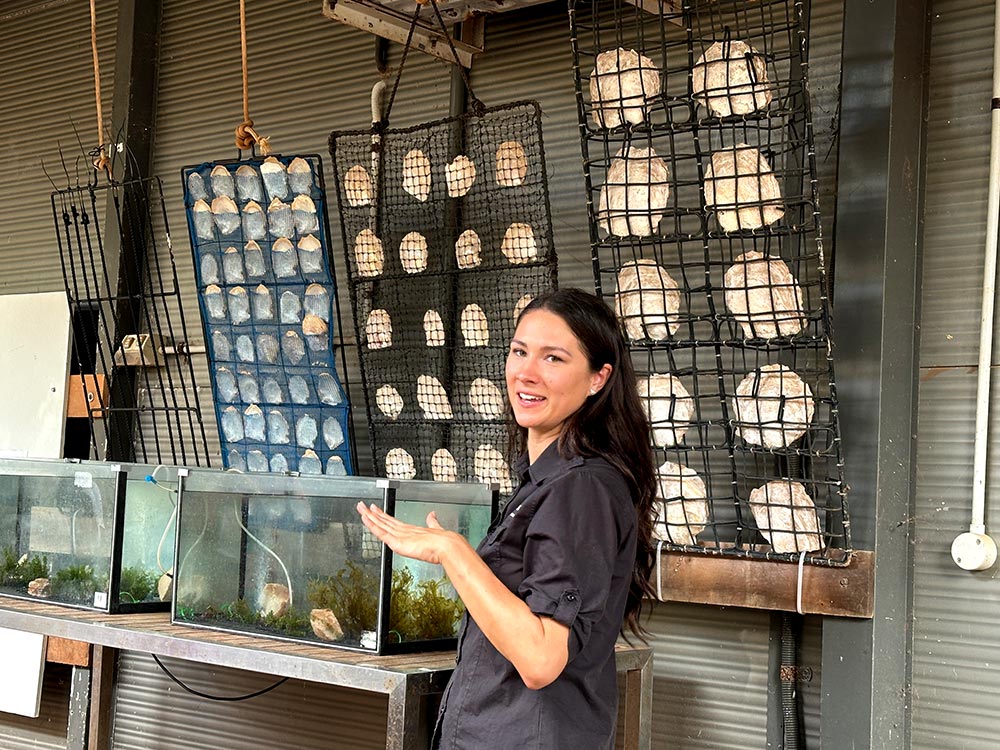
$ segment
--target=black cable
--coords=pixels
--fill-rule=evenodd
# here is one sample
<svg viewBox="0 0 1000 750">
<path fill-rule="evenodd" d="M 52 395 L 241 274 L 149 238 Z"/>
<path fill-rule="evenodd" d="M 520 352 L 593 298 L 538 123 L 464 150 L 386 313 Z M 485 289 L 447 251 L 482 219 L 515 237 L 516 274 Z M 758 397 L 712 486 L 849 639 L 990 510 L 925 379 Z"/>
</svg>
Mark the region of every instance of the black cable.
<svg viewBox="0 0 1000 750">
<path fill-rule="evenodd" d="M 284 677 L 271 685 L 255 692 L 241 696 L 216 696 L 198 691 L 186 685 L 169 670 L 159 659 L 155 654 L 150 654 L 155 662 L 168 677 L 179 686 L 186 691 L 196 696 L 210 700 L 232 702 L 251 699 L 267 693 L 276 688 L 288 680 L 288 677 Z"/>
</svg>

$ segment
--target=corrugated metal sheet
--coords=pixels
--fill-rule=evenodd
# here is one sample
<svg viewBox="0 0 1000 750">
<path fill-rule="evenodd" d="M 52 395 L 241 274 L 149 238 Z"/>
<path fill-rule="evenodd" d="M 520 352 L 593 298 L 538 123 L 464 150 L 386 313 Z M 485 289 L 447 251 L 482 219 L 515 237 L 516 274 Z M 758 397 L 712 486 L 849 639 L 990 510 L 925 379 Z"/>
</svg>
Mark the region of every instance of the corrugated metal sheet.
<svg viewBox="0 0 1000 750">
<path fill-rule="evenodd" d="M 987 196 L 991 68 L 993 4 L 984 0 L 942 0 L 933 3 L 931 36 L 921 329 L 921 359 L 914 538 L 911 748 L 994 747 L 1000 734 L 1000 710 L 994 698 L 1000 686 L 1000 643 L 996 626 L 1000 611 L 994 570 L 974 574 L 960 570 L 950 558 L 950 543 L 970 523 L 977 354 Z M 1000 517 L 996 478 L 1000 476 L 997 402 L 1000 394 L 994 377 L 987 496 L 987 529 L 995 529 Z"/>
<path fill-rule="evenodd" d="M 927 132 L 926 185 L 923 240 L 924 244 L 920 361 L 921 367 L 974 364 L 977 358 L 987 195 L 991 86 L 992 27 L 993 4 L 984 0 L 940 0 L 933 3 Z M 1000 349 L 994 352 L 994 364 L 1000 361 Z"/>
<path fill-rule="evenodd" d="M 96 144 L 96 115 L 88 3 L 37 2 L 0 4 L 0 104 L 0 140 L 4 144 L 5 164 L 0 180 L 0 294 L 62 290 L 63 283 L 49 194 L 54 189 L 45 172 L 60 189 L 77 182 L 77 171 L 86 180 L 86 151 Z M 106 129 L 110 129 L 117 3 L 111 0 L 97 2 L 98 38 Z"/>
<path fill-rule="evenodd" d="M 0 747 L 4 750 L 64 750 L 67 746 L 66 736 L 68 717 L 71 668 L 63 665 L 47 664 L 43 683 L 41 708 L 39 718 L 30 718 L 0 712 Z"/>
<path fill-rule="evenodd" d="M 648 626 L 654 635 L 650 642 L 655 649 L 652 748 L 674 748 L 686 750 L 758 750 L 767 746 L 767 703 L 769 612 L 675 604 L 656 604 Z"/>
<path fill-rule="evenodd" d="M 967 529 L 970 522 L 976 373 L 974 368 L 925 370 L 921 384 L 917 463 L 918 467 L 914 524 L 914 614 L 912 656 L 912 746 L 914 750 L 948 747 L 994 747 L 1000 732 L 1000 708 L 995 699 L 1000 686 L 1000 633 L 995 625 L 1000 617 L 1000 599 L 997 595 L 996 569 L 979 573 L 962 572 L 950 558 L 950 545 L 955 536 Z M 1000 505 L 993 478 L 1000 476 L 1000 415 L 995 407 L 991 413 L 987 529 L 996 529 L 1000 523 Z M 991 402 L 998 403 L 1000 388 L 995 379 Z"/>
<path fill-rule="evenodd" d="M 168 678 L 147 654 L 124 653 L 120 662 L 112 746 L 117 750 L 160 748 L 187 748 L 227 750 L 313 748 L 335 748 L 346 750 L 373 750 L 384 747 L 387 702 L 384 696 L 291 679 L 264 695 L 242 702 L 220 702 L 207 700 L 184 691 Z M 235 696 L 251 694 L 274 683 L 274 676 L 223 668 L 213 668 L 174 659 L 161 659 L 170 671 L 187 686 L 209 695 Z"/>
</svg>

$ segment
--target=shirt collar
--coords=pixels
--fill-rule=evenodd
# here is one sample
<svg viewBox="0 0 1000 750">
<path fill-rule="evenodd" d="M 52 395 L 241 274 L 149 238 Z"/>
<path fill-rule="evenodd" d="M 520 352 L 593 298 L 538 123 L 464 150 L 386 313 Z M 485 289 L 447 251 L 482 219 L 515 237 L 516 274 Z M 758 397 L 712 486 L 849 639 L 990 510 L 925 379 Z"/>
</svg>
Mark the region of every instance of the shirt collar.
<svg viewBox="0 0 1000 750">
<path fill-rule="evenodd" d="M 554 440 L 534 462 L 529 464 L 528 456 L 526 452 L 517 458 L 514 468 L 523 482 L 529 476 L 533 484 L 537 485 L 541 484 L 547 479 L 560 473 L 569 468 L 583 463 L 583 459 L 579 456 L 572 456 L 568 458 L 563 458 L 558 449 L 559 440 Z"/>
</svg>

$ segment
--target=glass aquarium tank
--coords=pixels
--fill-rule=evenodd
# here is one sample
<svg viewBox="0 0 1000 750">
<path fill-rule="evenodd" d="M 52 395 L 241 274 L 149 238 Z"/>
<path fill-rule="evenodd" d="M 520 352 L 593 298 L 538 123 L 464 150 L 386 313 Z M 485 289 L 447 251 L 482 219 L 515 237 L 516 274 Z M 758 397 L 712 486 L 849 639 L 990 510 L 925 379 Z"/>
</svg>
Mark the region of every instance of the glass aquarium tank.
<svg viewBox="0 0 1000 750">
<path fill-rule="evenodd" d="M 171 622 L 382 654 L 452 648 L 463 608 L 441 567 L 396 556 L 367 531 L 354 508 L 358 502 L 374 503 L 406 522 L 422 523 L 432 510 L 444 527 L 461 533 L 475 546 L 483 537 L 498 506 L 498 487 L 490 485 L 391 480 L 359 477 L 296 476 L 205 471 L 194 469 L 181 478 L 177 525 L 176 574 Z"/>
</svg>

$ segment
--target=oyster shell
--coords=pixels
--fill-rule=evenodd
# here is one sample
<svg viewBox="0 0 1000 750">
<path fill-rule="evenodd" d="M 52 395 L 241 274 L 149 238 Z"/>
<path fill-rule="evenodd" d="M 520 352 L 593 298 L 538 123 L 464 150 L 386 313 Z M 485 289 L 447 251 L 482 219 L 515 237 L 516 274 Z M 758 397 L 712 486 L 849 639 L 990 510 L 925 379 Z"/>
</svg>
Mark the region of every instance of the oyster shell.
<svg viewBox="0 0 1000 750">
<path fill-rule="evenodd" d="M 230 288 L 228 293 L 229 297 L 228 301 L 230 322 L 234 325 L 239 325 L 247 322 L 250 318 L 250 301 L 246 289 L 240 286 Z"/>
<path fill-rule="evenodd" d="M 510 263 L 515 264 L 529 263 L 537 259 L 539 253 L 536 239 L 531 225 L 525 223 L 515 222 L 510 225 L 505 232 L 501 245 L 501 252 Z"/>
<path fill-rule="evenodd" d="M 369 229 L 364 229 L 356 236 L 354 246 L 354 257 L 358 275 L 364 277 L 372 277 L 380 275 L 383 271 L 384 265 L 384 255 L 382 241 Z"/>
<path fill-rule="evenodd" d="M 481 265 L 481 251 L 482 247 L 480 239 L 477 233 L 473 229 L 468 229 L 461 234 L 455 244 L 455 248 L 456 260 L 459 268 L 464 269 L 473 268 Z"/>
<path fill-rule="evenodd" d="M 316 207 L 314 201 L 307 195 L 298 195 L 293 200 L 291 206 L 291 214 L 293 223 L 295 230 L 300 236 L 308 233 L 315 232 L 319 230 L 318 220 Z"/>
<path fill-rule="evenodd" d="M 499 185 L 505 187 L 516 187 L 522 185 L 527 175 L 527 157 L 523 145 L 518 141 L 511 140 L 500 143 L 496 152 L 496 180 Z"/>
<path fill-rule="evenodd" d="M 287 173 L 288 185 L 293 194 L 306 194 L 310 193 L 313 185 L 312 169 L 308 161 L 300 157 L 295 157 L 289 164 L 287 168 Z"/>
<path fill-rule="evenodd" d="M 213 192 L 216 197 L 227 197 L 232 199 L 236 196 L 233 176 L 225 165 L 218 164 L 211 170 L 210 177 Z"/>
<path fill-rule="evenodd" d="M 221 235 L 229 235 L 234 233 L 241 227 L 241 220 L 239 211 L 233 199 L 228 196 L 222 195 L 212 200 L 211 208 L 215 224 Z"/>
<path fill-rule="evenodd" d="M 393 420 L 397 419 L 401 412 L 404 406 L 403 400 L 398 390 L 393 386 L 389 384 L 384 384 L 376 390 L 376 404 L 379 410 L 385 415 Z"/>
<path fill-rule="evenodd" d="M 613 236 L 649 236 L 654 235 L 669 203 L 669 173 L 666 163 L 656 154 L 655 150 L 625 145 L 617 153 L 610 165 L 605 182 L 600 191 L 597 219 L 601 228 Z"/>
<path fill-rule="evenodd" d="M 473 303 L 466 306 L 462 311 L 460 319 L 460 325 L 465 347 L 487 346 L 489 342 L 489 331 L 487 318 L 483 310 L 478 304 Z"/>
<path fill-rule="evenodd" d="M 434 310 L 427 310 L 424 315 L 423 321 L 426 345 L 430 347 L 437 347 L 445 345 L 445 334 L 442 320 L 440 315 Z"/>
<path fill-rule="evenodd" d="M 469 401 L 474 411 L 485 419 L 497 419 L 502 417 L 504 413 L 504 395 L 498 386 L 487 378 L 475 378 L 471 384 L 469 394 Z"/>
<path fill-rule="evenodd" d="M 433 480 L 439 482 L 458 482 L 458 470 L 456 461 L 453 455 L 445 448 L 440 448 L 434 452 L 431 458 L 431 465 Z"/>
<path fill-rule="evenodd" d="M 272 244 L 271 253 L 271 261 L 275 276 L 280 279 L 295 277 L 298 272 L 297 268 L 298 264 L 297 259 L 297 255 L 291 242 L 285 237 L 281 237 Z"/>
<path fill-rule="evenodd" d="M 424 202 L 429 198 L 431 186 L 431 163 L 421 149 L 413 149 L 403 157 L 402 172 L 402 187 L 404 191 L 419 201 Z"/>
<path fill-rule="evenodd" d="M 476 449 L 473 460 L 473 472 L 478 482 L 491 484 L 496 483 L 500 485 L 500 493 L 509 494 L 513 489 L 510 470 L 503 456 L 494 446 L 487 444 L 481 444 Z"/>
<path fill-rule="evenodd" d="M 466 156 L 459 154 L 446 167 L 446 179 L 448 194 L 451 198 L 461 197 L 467 194 L 474 183 L 476 176 L 476 168 L 474 162 Z"/>
<path fill-rule="evenodd" d="M 236 194 L 240 201 L 261 201 L 264 199 L 262 182 L 258 170 L 247 164 L 237 167 L 235 174 L 235 182 Z"/>
<path fill-rule="evenodd" d="M 677 285 L 667 271 L 651 259 L 640 259 L 623 264 L 618 274 L 615 301 L 617 314 L 624 323 L 629 338 L 633 340 L 650 339 L 656 341 L 664 340 L 678 329 L 680 296 Z"/>
<path fill-rule="evenodd" d="M 389 311 L 379 308 L 371 310 L 366 320 L 365 331 L 368 349 L 384 349 L 392 346 L 392 323 Z"/>
<path fill-rule="evenodd" d="M 738 385 L 732 401 L 734 428 L 747 443 L 771 449 L 789 447 L 806 433 L 814 415 L 815 405 L 810 387 L 792 370 L 782 364 L 768 364 L 750 373 Z"/>
<path fill-rule="evenodd" d="M 373 190 L 371 178 L 367 169 L 359 165 L 353 165 L 346 173 L 344 177 L 344 188 L 347 201 L 351 207 L 368 206 L 371 202 Z"/>
<path fill-rule="evenodd" d="M 632 50 L 619 47 L 599 53 L 590 77 L 589 86 L 592 117 L 597 128 L 615 128 L 626 122 L 637 125 L 645 121 L 650 99 L 659 95 L 661 88 L 659 69 L 652 60 Z"/>
<path fill-rule="evenodd" d="M 801 289 L 785 263 L 779 259 L 770 259 L 758 251 L 749 251 L 737 257 L 734 263 L 725 273 L 724 282 L 726 305 L 740 326 L 745 337 L 771 339 L 781 336 L 793 336 L 802 330 L 806 322 L 803 314 Z"/>
<path fill-rule="evenodd" d="M 426 239 L 421 233 L 414 231 L 405 235 L 400 242 L 399 253 L 401 265 L 406 272 L 412 274 L 419 273 L 427 269 L 428 259 L 428 247 Z"/>
<path fill-rule="evenodd" d="M 251 240 L 260 240 L 265 238 L 267 231 L 267 222 L 265 214 L 260 205 L 255 201 L 250 201 L 244 205 L 241 219 L 243 230 L 244 238 Z"/>
<path fill-rule="evenodd" d="M 386 455 L 385 460 L 385 465 L 386 477 L 392 479 L 408 480 L 413 479 L 416 475 L 416 470 L 413 457 L 404 449 L 400 447 L 396 447 L 389 450 Z"/>
<path fill-rule="evenodd" d="M 264 284 L 260 284 L 255 288 L 252 303 L 254 319 L 258 321 L 269 321 L 274 319 L 275 307 L 274 297 L 270 290 Z"/>
<path fill-rule="evenodd" d="M 681 545 L 697 545 L 697 535 L 703 531 L 709 520 L 709 512 L 706 487 L 700 476 L 692 469 L 666 460 L 657 470 L 658 478 L 657 502 L 654 503 L 654 523 L 653 538 Z"/>
<path fill-rule="evenodd" d="M 242 256 L 237 248 L 229 246 L 223 251 L 222 262 L 222 269 L 226 284 L 232 285 L 244 282 L 245 278 L 243 262 Z"/>
<path fill-rule="evenodd" d="M 761 533 L 771 544 L 773 552 L 790 553 L 821 550 L 823 546 L 818 518 L 814 503 L 801 483 L 787 480 L 776 480 L 750 491 L 749 504 L 757 527 Z"/>
<path fill-rule="evenodd" d="M 525 294 L 516 302 L 514 309 L 514 316 L 513 314 L 515 324 L 523 311 L 527 306 L 534 299 L 533 295 Z"/>
<path fill-rule="evenodd" d="M 312 233 L 300 238 L 297 244 L 298 256 L 300 268 L 303 274 L 322 274 L 324 269 L 323 263 L 322 244 Z"/>
<path fill-rule="evenodd" d="M 284 238 L 291 237 L 294 232 L 294 225 L 291 207 L 279 198 L 274 198 L 269 205 L 267 210 L 268 230 L 270 234 L 273 238 Z"/>
<path fill-rule="evenodd" d="M 728 40 L 721 42 L 716 42 L 706 49 L 692 69 L 692 92 L 696 100 L 717 116 L 724 117 L 734 114 L 745 115 L 766 107 L 772 100 L 772 88 L 768 78 L 765 58 L 748 43 L 738 40 Z"/>
<path fill-rule="evenodd" d="M 266 193 L 269 200 L 286 198 L 288 192 L 287 169 L 276 157 L 269 157 L 264 160 L 260 167 L 260 171 Z"/>
<path fill-rule="evenodd" d="M 446 391 L 437 378 L 427 374 L 418 376 L 417 385 L 417 400 L 425 418 L 430 420 L 445 419 L 452 419 L 453 415 Z"/>
<path fill-rule="evenodd" d="M 720 226 L 726 232 L 759 228 L 773 224 L 782 218 L 784 211 L 779 184 L 763 154 L 754 147 L 741 143 L 731 149 L 721 150 L 712 154 L 711 164 L 706 167 L 704 188 L 706 208 L 713 211 Z"/>
<path fill-rule="evenodd" d="M 652 428 L 653 444 L 659 447 L 669 447 L 680 443 L 689 428 L 693 410 L 693 400 L 679 378 L 669 374 L 654 373 L 646 377 L 640 377 L 637 383 L 639 395 L 645 412 Z"/>
</svg>

